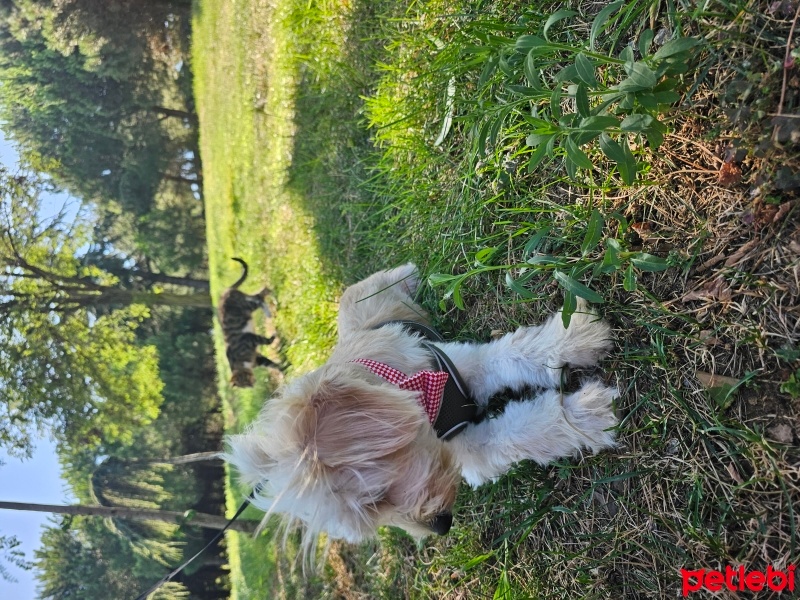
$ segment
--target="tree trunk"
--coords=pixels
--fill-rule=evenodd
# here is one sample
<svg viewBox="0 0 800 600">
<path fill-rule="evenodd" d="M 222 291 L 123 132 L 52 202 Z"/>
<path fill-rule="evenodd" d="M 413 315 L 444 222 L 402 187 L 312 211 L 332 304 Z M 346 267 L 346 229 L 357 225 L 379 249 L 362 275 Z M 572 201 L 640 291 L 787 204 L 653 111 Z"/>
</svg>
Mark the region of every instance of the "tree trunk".
<svg viewBox="0 0 800 600">
<path fill-rule="evenodd" d="M 191 185 L 193 184 L 202 185 L 202 179 L 200 176 L 196 176 L 196 178 L 192 178 L 186 177 L 182 175 L 176 175 L 168 173 L 162 173 L 161 177 L 166 180 L 173 181 L 178 183 Z"/>
<path fill-rule="evenodd" d="M 219 452 L 213 451 L 208 452 L 201 452 L 168 458 L 152 458 L 130 459 L 120 459 L 119 462 L 124 465 L 129 464 L 180 465 L 215 460 L 221 460 Z"/>
<path fill-rule="evenodd" d="M 161 521 L 181 524 L 185 523 L 210 529 L 221 530 L 227 525 L 228 521 L 225 517 L 203 513 L 195 513 L 188 519 L 180 512 L 122 507 L 89 506 L 83 505 L 49 505 L 0 501 L 0 509 L 43 512 L 84 516 L 93 516 L 121 518 L 123 519 Z M 248 520 L 238 520 L 231 523 L 229 528 L 233 530 L 248 533 L 253 533 L 258 525 L 258 521 Z"/>
<path fill-rule="evenodd" d="M 148 306 L 169 305 L 167 306 L 200 307 L 211 308 L 211 298 L 209 293 L 200 293 L 184 295 L 169 293 L 133 292 L 133 296 L 131 304 L 144 304 Z"/>
<path fill-rule="evenodd" d="M 130 274 L 139 279 L 148 283 L 161 283 L 179 286 L 190 287 L 197 290 L 208 292 L 210 288 L 208 280 L 202 280 L 186 277 L 169 276 L 162 273 L 155 273 L 144 271 L 135 271 Z"/>
<path fill-rule="evenodd" d="M 139 291 L 108 287 L 102 289 L 100 294 L 78 294 L 77 300 L 80 305 L 87 306 L 96 305 L 94 306 L 121 304 L 121 305 L 142 304 L 149 306 L 163 306 L 196 307 L 211 308 L 211 299 L 210 294 L 203 292 L 185 295 L 166 292 L 158 293 L 143 291 Z"/>
<path fill-rule="evenodd" d="M 160 106 L 153 106 L 152 110 L 156 113 L 163 116 L 163 118 L 174 117 L 188 120 L 193 123 L 197 123 L 197 115 L 186 111 L 168 108 Z"/>
</svg>

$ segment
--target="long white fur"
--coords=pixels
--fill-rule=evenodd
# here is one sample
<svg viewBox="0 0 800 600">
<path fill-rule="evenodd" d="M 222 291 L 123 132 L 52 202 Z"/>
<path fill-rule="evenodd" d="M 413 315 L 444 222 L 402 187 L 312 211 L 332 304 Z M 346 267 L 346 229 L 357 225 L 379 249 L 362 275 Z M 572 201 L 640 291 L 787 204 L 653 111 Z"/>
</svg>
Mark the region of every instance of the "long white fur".
<svg viewBox="0 0 800 600">
<path fill-rule="evenodd" d="M 499 416 L 470 425 L 450 442 L 438 440 L 413 392 L 398 389 L 352 360 L 367 357 L 409 374 L 431 368 L 431 358 L 417 337 L 398 324 L 374 328 L 385 321 L 408 319 L 430 324 L 426 312 L 412 300 L 418 285 L 416 266 L 411 264 L 377 273 L 347 289 L 340 302 L 338 343 L 326 365 L 285 385 L 264 407 L 258 418 L 245 433 L 230 437 L 227 458 L 237 468 L 245 485 L 261 486 L 254 503 L 269 513 L 276 512 L 305 524 L 307 548 L 323 531 L 330 537 L 355 542 L 373 536 L 380 525 L 395 525 L 418 537 L 429 535 L 434 517 L 452 510 L 460 477 L 473 486 L 498 478 L 514 464 L 527 458 L 542 464 L 588 449 L 594 452 L 615 446 L 613 401 L 619 392 L 597 381 L 588 381 L 575 393 L 564 395 L 558 390 L 563 366 L 593 366 L 611 347 L 610 326 L 581 304 L 566 330 L 558 313 L 541 326 L 521 328 L 487 344 L 446 342 L 439 344 L 456 366 L 477 402 L 485 405 L 493 394 L 509 388 L 520 392 L 529 387 L 546 388 L 541 394 L 511 402 Z"/>
</svg>

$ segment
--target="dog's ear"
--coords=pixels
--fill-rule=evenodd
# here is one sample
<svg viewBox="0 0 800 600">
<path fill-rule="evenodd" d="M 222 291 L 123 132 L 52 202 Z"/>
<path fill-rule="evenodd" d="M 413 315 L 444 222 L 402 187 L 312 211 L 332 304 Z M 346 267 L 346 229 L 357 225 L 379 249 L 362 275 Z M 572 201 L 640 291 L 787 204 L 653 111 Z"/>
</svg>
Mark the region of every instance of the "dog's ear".
<svg viewBox="0 0 800 600">
<path fill-rule="evenodd" d="M 228 436 L 226 439 L 228 450 L 222 454 L 224 460 L 236 466 L 243 484 L 252 487 L 262 483 L 270 478 L 270 472 L 275 463 L 274 457 L 269 453 L 268 441 L 263 436 L 252 428 L 244 433 Z"/>
<path fill-rule="evenodd" d="M 420 428 L 428 422 L 411 392 L 380 385 L 374 385 L 357 379 L 344 382 L 324 382 L 317 390 L 310 405 L 312 413 L 306 423 L 306 439 L 322 465 L 334 469 L 341 467 L 355 469 L 368 468 L 376 462 L 393 454 L 412 443 L 417 436 Z"/>
</svg>

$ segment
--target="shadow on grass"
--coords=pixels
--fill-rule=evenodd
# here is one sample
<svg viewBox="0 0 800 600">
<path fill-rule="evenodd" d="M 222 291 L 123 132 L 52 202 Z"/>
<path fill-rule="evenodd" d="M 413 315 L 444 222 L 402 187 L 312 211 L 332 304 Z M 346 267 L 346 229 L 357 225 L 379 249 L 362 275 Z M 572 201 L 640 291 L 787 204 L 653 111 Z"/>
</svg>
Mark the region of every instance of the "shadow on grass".
<svg viewBox="0 0 800 600">
<path fill-rule="evenodd" d="M 346 32 L 340 55 L 326 61 L 310 60 L 298 65 L 293 156 L 288 186 L 302 200 L 304 209 L 315 217 L 317 238 L 320 244 L 325 274 L 340 280 L 353 281 L 377 268 L 386 266 L 387 254 L 367 241 L 381 218 L 382 203 L 365 189 L 364 184 L 372 175 L 369 166 L 374 159 L 375 152 L 363 113 L 364 98 L 372 93 L 381 75 L 375 68 L 387 58 L 385 33 L 388 22 L 403 17 L 407 3 L 361 0 L 356 2 L 340 28 Z"/>
</svg>

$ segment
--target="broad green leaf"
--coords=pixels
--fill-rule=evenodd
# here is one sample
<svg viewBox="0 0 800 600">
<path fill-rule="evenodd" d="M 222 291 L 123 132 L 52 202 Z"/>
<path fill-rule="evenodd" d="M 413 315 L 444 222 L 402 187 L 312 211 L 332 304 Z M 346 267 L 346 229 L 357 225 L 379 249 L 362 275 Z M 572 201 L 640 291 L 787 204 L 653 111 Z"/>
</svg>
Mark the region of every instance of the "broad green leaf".
<svg viewBox="0 0 800 600">
<path fill-rule="evenodd" d="M 513 279 L 510 272 L 506 272 L 505 279 L 506 285 L 510 288 L 516 293 L 522 297 L 526 299 L 531 299 L 535 297 L 535 294 Z"/>
<path fill-rule="evenodd" d="M 570 134 L 573 139 L 578 146 L 581 146 L 589 143 L 599 136 L 602 132 L 599 130 L 582 130 L 578 131 L 575 131 Z"/>
<path fill-rule="evenodd" d="M 584 257 L 595 248 L 599 242 L 602 236 L 605 221 L 602 215 L 597 209 L 593 209 L 589 219 L 585 235 L 581 247 L 581 252 Z"/>
<path fill-rule="evenodd" d="M 542 91 L 541 87 L 539 88 L 517 85 L 507 85 L 506 88 L 511 92 L 525 96 L 532 97 L 547 97 L 547 93 Z"/>
<path fill-rule="evenodd" d="M 462 277 L 461 275 L 456 275 L 440 273 L 433 273 L 428 276 L 428 280 L 430 285 L 434 287 L 447 283 L 449 283 Z"/>
<path fill-rule="evenodd" d="M 604 298 L 598 293 L 564 273 L 560 271 L 556 270 L 554 276 L 557 282 L 566 290 L 574 295 L 585 299 L 590 302 L 599 304 L 604 302 Z"/>
<path fill-rule="evenodd" d="M 564 295 L 564 299 L 562 307 L 562 323 L 565 329 L 569 327 L 572 316 L 577 308 L 577 299 L 575 295 L 565 289 Z"/>
<path fill-rule="evenodd" d="M 613 2 L 602 9 L 595 18 L 591 26 L 590 35 L 590 48 L 595 49 L 595 41 L 600 32 L 605 29 L 607 23 L 613 14 L 617 12 L 624 4 L 624 0 L 618 0 Z"/>
<path fill-rule="evenodd" d="M 641 56 L 647 56 L 650 46 L 654 38 L 654 33 L 652 29 L 646 29 L 641 35 L 639 39 L 638 46 Z"/>
<path fill-rule="evenodd" d="M 506 57 L 501 56 L 499 60 L 498 67 L 503 73 L 507 78 L 511 79 L 515 77 L 515 71 L 511 67 Z"/>
<path fill-rule="evenodd" d="M 671 105 L 680 100 L 681 96 L 680 94 L 672 90 L 665 90 L 663 91 L 654 92 L 653 95 L 655 99 L 658 104 L 667 104 Z"/>
<path fill-rule="evenodd" d="M 625 154 L 620 144 L 604 133 L 600 137 L 599 144 L 602 152 L 611 160 L 618 163 L 625 160 Z"/>
<path fill-rule="evenodd" d="M 581 83 L 577 87 L 575 95 L 576 103 L 576 107 L 579 115 L 585 118 L 590 116 L 591 112 L 589 101 L 588 92 L 585 84 Z"/>
<path fill-rule="evenodd" d="M 645 90 L 651 90 L 658 82 L 656 75 L 645 63 L 640 61 L 632 63 L 630 69 L 626 63 L 626 71 L 628 74 L 628 78 L 619 83 L 615 88 L 625 92 L 633 92 Z"/>
<path fill-rule="evenodd" d="M 523 52 L 527 53 L 531 48 L 549 46 L 548 42 L 544 39 L 538 36 L 532 35 L 523 35 L 516 39 L 515 48 L 518 52 Z"/>
<path fill-rule="evenodd" d="M 546 22 L 543 28 L 543 34 L 545 38 L 548 38 L 548 32 L 551 27 L 556 23 L 560 21 L 579 14 L 577 12 L 572 10 L 566 9 L 560 9 L 551 15 Z"/>
<path fill-rule="evenodd" d="M 605 266 L 612 267 L 612 270 L 618 270 L 622 265 L 620 257 L 621 247 L 618 241 L 613 238 L 607 238 L 605 243 L 606 249 L 604 256 L 603 265 Z"/>
<path fill-rule="evenodd" d="M 621 131 L 632 132 L 639 132 L 644 130 L 651 125 L 654 119 L 651 115 L 645 114 L 632 114 L 625 118 L 620 125 Z"/>
<path fill-rule="evenodd" d="M 486 151 L 486 141 L 489 134 L 489 130 L 492 124 L 491 119 L 487 119 L 481 126 L 476 139 L 476 154 L 479 159 L 484 158 Z"/>
<path fill-rule="evenodd" d="M 635 291 L 637 287 L 637 282 L 636 275 L 633 269 L 633 265 L 629 263 L 625 271 L 623 282 L 623 286 L 626 291 L 631 292 Z"/>
<path fill-rule="evenodd" d="M 593 169 L 593 164 L 586 154 L 582 151 L 572 139 L 571 137 L 567 137 L 565 141 L 565 148 L 568 159 L 578 167 L 589 170 Z"/>
<path fill-rule="evenodd" d="M 564 167 L 567 173 L 568 177 L 572 180 L 577 180 L 578 167 L 577 167 L 576 163 L 567 156 L 564 156 Z"/>
<path fill-rule="evenodd" d="M 532 173 L 536 168 L 548 154 L 548 150 L 549 142 L 553 140 L 555 136 L 551 135 L 549 137 L 548 143 L 540 143 L 531 155 L 528 161 L 527 168 L 527 173 Z"/>
<path fill-rule="evenodd" d="M 540 70 L 536 61 L 536 55 L 532 48 L 526 56 L 523 67 L 524 74 L 530 87 L 541 90 L 542 86 L 540 76 Z"/>
<path fill-rule="evenodd" d="M 551 231 L 551 227 L 546 226 L 535 233 L 526 243 L 523 250 L 523 258 L 526 259 L 529 255 L 538 250 L 538 249 Z"/>
<path fill-rule="evenodd" d="M 630 69 L 635 61 L 635 57 L 633 49 L 631 46 L 625 46 L 619 55 L 619 58 L 625 62 L 625 67 L 626 71 Z"/>
<path fill-rule="evenodd" d="M 595 75 L 595 67 L 591 60 L 582 53 L 579 53 L 575 59 L 575 65 L 578 77 L 583 82 L 589 86 L 594 87 L 598 87 L 598 82 Z"/>
<path fill-rule="evenodd" d="M 558 72 L 555 78 L 556 82 L 575 82 L 579 79 L 577 70 L 576 65 L 572 64 L 565 67 Z"/>
<path fill-rule="evenodd" d="M 556 85 L 553 90 L 551 95 L 550 104 L 551 114 L 553 118 L 557 120 L 561 117 L 561 106 L 562 90 L 560 85 Z"/>
<path fill-rule="evenodd" d="M 664 140 L 664 136 L 659 129 L 654 127 L 651 127 L 643 132 L 647 138 L 650 148 L 654 150 L 658 148 L 662 144 Z"/>
<path fill-rule="evenodd" d="M 523 114 L 522 117 L 525 122 L 535 127 L 534 133 L 555 133 L 556 129 L 553 124 L 549 121 L 538 118 L 527 114 Z"/>
<path fill-rule="evenodd" d="M 627 145 L 627 141 L 624 138 L 622 144 L 615 141 L 606 134 L 601 134 L 599 143 L 601 150 L 608 158 L 617 163 L 618 170 L 624 182 L 628 185 L 632 185 L 635 181 L 637 168 L 636 161 Z"/>
<path fill-rule="evenodd" d="M 656 272 L 665 270 L 670 267 L 668 263 L 665 259 L 646 253 L 639 252 L 630 256 L 630 260 L 632 264 L 643 271 Z"/>
<path fill-rule="evenodd" d="M 620 123 L 619 119 L 615 117 L 602 115 L 603 116 L 592 116 L 582 119 L 579 125 L 581 130 L 590 131 L 604 131 L 607 129 L 619 127 Z"/>
<path fill-rule="evenodd" d="M 489 80 L 496 69 L 499 63 L 499 56 L 494 56 L 488 59 L 484 66 L 479 79 L 478 86 L 481 87 Z"/>
<path fill-rule="evenodd" d="M 655 53 L 653 57 L 655 60 L 659 60 L 674 56 L 687 51 L 695 47 L 701 43 L 699 39 L 690 37 L 668 41 Z"/>
<path fill-rule="evenodd" d="M 490 264 L 490 260 L 493 255 L 498 251 L 498 247 L 487 247 L 489 248 L 484 248 L 478 251 L 475 255 L 474 261 L 477 266 L 485 266 Z"/>
<path fill-rule="evenodd" d="M 454 285 L 451 290 L 454 303 L 457 308 L 461 310 L 465 310 L 465 305 L 461 293 L 461 284 L 464 280 L 461 280 Z"/>
<path fill-rule="evenodd" d="M 545 143 L 551 138 L 553 134 L 529 134 L 526 138 L 526 145 L 533 147 L 538 147 L 540 144 Z"/>
</svg>

